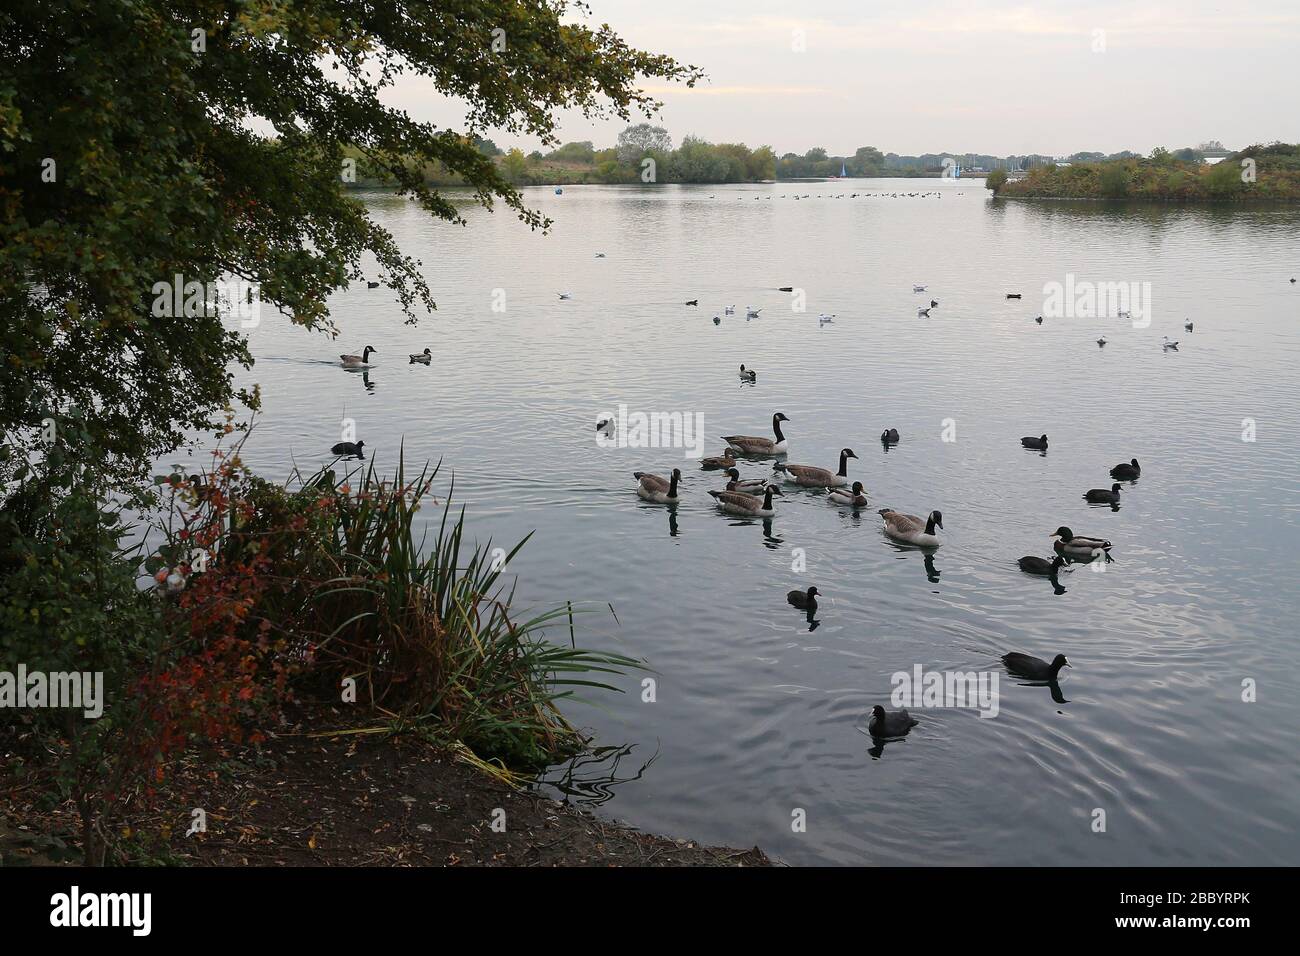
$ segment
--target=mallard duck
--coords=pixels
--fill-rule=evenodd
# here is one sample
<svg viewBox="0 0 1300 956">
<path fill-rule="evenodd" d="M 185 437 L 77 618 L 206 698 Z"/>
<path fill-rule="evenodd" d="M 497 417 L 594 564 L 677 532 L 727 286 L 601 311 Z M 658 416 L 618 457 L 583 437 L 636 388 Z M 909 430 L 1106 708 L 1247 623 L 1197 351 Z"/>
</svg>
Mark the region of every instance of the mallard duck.
<svg viewBox="0 0 1300 956">
<path fill-rule="evenodd" d="M 1115 482 L 1109 490 L 1105 489 L 1092 489 L 1088 491 L 1083 495 L 1084 499 L 1091 503 L 1118 504 L 1120 499 L 1121 485 Z"/>
<path fill-rule="evenodd" d="M 1068 560 L 1090 561 L 1100 553 L 1105 555 L 1106 562 L 1112 560 L 1109 554 L 1112 545 L 1108 540 L 1074 535 L 1069 527 L 1061 526 L 1051 537 L 1056 538 L 1054 549 L 1056 553 Z"/>
<path fill-rule="evenodd" d="M 431 360 L 431 351 L 427 346 L 422 353 L 413 353 L 409 355 L 410 362 L 414 363 L 418 362 L 428 364 Z"/>
<path fill-rule="evenodd" d="M 1141 467 L 1137 459 L 1133 458 L 1129 463 L 1121 463 L 1113 467 L 1110 471 L 1110 477 L 1121 480 L 1133 480 L 1139 478 L 1141 473 Z"/>
<path fill-rule="evenodd" d="M 863 484 L 859 481 L 854 481 L 851 492 L 841 488 L 832 490 L 828 494 L 827 499 L 830 503 L 841 506 L 862 507 L 868 505 L 868 499 L 865 493 Z"/>
<path fill-rule="evenodd" d="M 851 448 L 843 448 L 840 453 L 839 470 L 834 474 L 827 469 L 814 466 L 779 463 L 774 463 L 774 470 L 785 475 L 785 480 L 806 487 L 822 487 L 826 488 L 841 487 L 848 484 L 846 469 L 848 458 L 858 458 Z"/>
<path fill-rule="evenodd" d="M 1044 434 L 1037 438 L 1031 437 L 1021 437 L 1022 446 L 1026 448 L 1044 451 L 1048 449 L 1048 436 Z"/>
<path fill-rule="evenodd" d="M 814 586 L 806 590 L 793 590 L 787 593 L 787 602 L 793 607 L 815 613 L 817 606 L 817 595 L 821 592 Z"/>
<path fill-rule="evenodd" d="M 877 705 L 872 708 L 867 727 L 869 734 L 874 737 L 881 738 L 899 737 L 908 733 L 912 727 L 920 723 L 917 719 L 911 716 L 904 707 L 892 713 L 886 711 L 882 705 Z"/>
<path fill-rule="evenodd" d="M 747 517 L 758 517 L 767 518 L 773 516 L 772 499 L 773 495 L 784 495 L 776 485 L 767 485 L 762 498 L 739 491 L 713 491 L 709 492 L 723 511 Z"/>
<path fill-rule="evenodd" d="M 729 447 L 720 456 L 708 457 L 701 459 L 700 462 L 702 469 L 707 470 L 730 469 L 735 465 L 736 460 L 733 453 Z"/>
<path fill-rule="evenodd" d="M 355 443 L 343 441 L 335 444 L 331 449 L 331 453 L 337 456 L 345 456 L 361 458 L 364 457 L 363 452 L 364 441 L 360 441 Z"/>
<path fill-rule="evenodd" d="M 653 503 L 668 504 L 676 503 L 678 499 L 678 483 L 680 479 L 680 468 L 672 471 L 670 479 L 666 480 L 659 476 L 643 472 L 636 472 L 633 476 L 639 480 L 637 491 L 638 496 Z"/>
<path fill-rule="evenodd" d="M 890 428 L 882 432 L 881 439 L 882 443 L 887 445 L 899 443 L 900 435 L 896 428 Z"/>
<path fill-rule="evenodd" d="M 756 371 L 751 369 L 747 369 L 745 365 L 741 363 L 739 374 L 741 381 L 752 382 L 756 382 Z"/>
<path fill-rule="evenodd" d="M 1050 664 L 1041 659 L 1017 652 L 1005 654 L 1001 659 L 1002 663 L 1014 674 L 1032 679 L 1055 682 L 1061 669 L 1067 666 L 1071 666 L 1065 656 L 1061 654 L 1056 655 Z"/>
<path fill-rule="evenodd" d="M 729 479 L 725 490 L 761 495 L 768 483 L 766 479 L 749 479 L 741 480 L 737 469 L 733 467 L 727 470 Z"/>
<path fill-rule="evenodd" d="M 1018 566 L 1024 573 L 1043 576 L 1055 576 L 1066 563 L 1061 555 L 1056 555 L 1051 561 L 1037 556 L 1025 556 L 1019 559 Z"/>
<path fill-rule="evenodd" d="M 933 510 L 925 520 L 913 515 L 902 514 L 891 509 L 882 509 L 878 512 L 884 520 L 884 531 L 891 538 L 906 543 L 924 547 L 937 547 L 942 543 L 935 534 L 935 528 L 943 529 L 941 512 Z"/>
<path fill-rule="evenodd" d="M 780 455 L 787 452 L 787 441 L 781 430 L 781 422 L 790 420 L 783 413 L 779 412 L 773 415 L 772 423 L 775 439 L 740 435 L 728 436 L 723 436 L 723 440 L 733 449 L 742 454 L 760 456 Z"/>
<path fill-rule="evenodd" d="M 366 346 L 363 351 L 363 355 L 344 354 L 340 355 L 342 363 L 345 367 L 363 367 L 368 366 L 369 355 L 377 350 L 370 346 Z"/>
</svg>

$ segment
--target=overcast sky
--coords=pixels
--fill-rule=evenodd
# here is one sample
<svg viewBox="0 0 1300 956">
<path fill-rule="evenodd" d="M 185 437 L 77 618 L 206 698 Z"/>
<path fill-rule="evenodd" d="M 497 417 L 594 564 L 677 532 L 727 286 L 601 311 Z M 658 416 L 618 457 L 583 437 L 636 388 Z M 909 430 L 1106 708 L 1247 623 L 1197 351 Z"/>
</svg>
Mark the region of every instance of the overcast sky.
<svg viewBox="0 0 1300 956">
<path fill-rule="evenodd" d="M 1001 155 L 1035 152 L 1062 155 L 1084 150 L 1175 148 L 1217 138 L 1231 149 L 1259 141 L 1300 141 L 1300 0 L 1176 0 L 1040 0 L 1031 4 L 990 0 L 591 0 L 591 23 L 607 22 L 632 45 L 700 66 L 709 76 L 695 91 L 656 84 L 648 86 L 665 104 L 659 121 L 678 141 L 689 132 L 713 141 L 772 145 L 779 154 L 820 146 L 844 155 L 863 145 L 905 154 L 956 150 Z M 458 107 L 410 77 L 389 98 L 420 118 L 460 127 Z M 612 146 L 622 122 L 596 123 L 565 115 L 562 138 Z M 504 134 L 495 137 L 499 146 L 536 146 Z"/>
</svg>

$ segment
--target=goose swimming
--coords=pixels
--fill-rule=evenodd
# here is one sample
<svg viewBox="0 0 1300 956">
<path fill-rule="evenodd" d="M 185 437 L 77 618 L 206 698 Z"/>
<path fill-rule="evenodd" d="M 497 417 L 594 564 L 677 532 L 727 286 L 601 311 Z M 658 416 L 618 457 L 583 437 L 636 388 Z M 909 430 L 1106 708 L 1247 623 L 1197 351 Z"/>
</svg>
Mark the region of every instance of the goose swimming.
<svg viewBox="0 0 1300 956">
<path fill-rule="evenodd" d="M 360 458 L 364 457 L 363 451 L 364 441 L 360 441 L 355 443 L 343 441 L 335 444 L 331 449 L 331 453 L 337 456 L 344 456 Z"/>
<path fill-rule="evenodd" d="M 1041 659 L 1017 652 L 1013 652 L 1002 656 L 1001 661 L 1010 671 L 1020 676 L 1036 680 L 1041 680 L 1055 682 L 1062 668 L 1070 665 L 1064 655 L 1059 654 L 1049 663 Z"/>
<path fill-rule="evenodd" d="M 668 504 L 675 504 L 678 499 L 678 483 L 680 479 L 680 470 L 674 468 L 668 481 L 659 476 L 643 472 L 635 472 L 633 476 L 639 480 L 637 491 L 638 496 L 653 503 Z"/>
<path fill-rule="evenodd" d="M 881 509 L 879 513 L 884 521 L 884 530 L 887 536 L 901 542 L 924 547 L 938 547 L 942 543 L 935 534 L 935 530 L 943 528 L 941 511 L 932 511 L 925 520 L 913 515 L 902 514 L 891 509 Z"/>
<path fill-rule="evenodd" d="M 787 593 L 787 602 L 792 606 L 802 610 L 806 610 L 813 614 L 817 608 L 817 595 L 821 592 L 814 586 L 806 590 L 793 590 Z"/>
<path fill-rule="evenodd" d="M 886 711 L 882 705 L 877 705 L 872 708 L 870 717 L 867 724 L 868 733 L 872 736 L 878 738 L 900 737 L 908 733 L 911 728 L 919 723 L 917 719 L 911 716 L 904 707 L 892 713 Z"/>
<path fill-rule="evenodd" d="M 740 367 L 739 376 L 742 381 L 752 382 L 756 382 L 756 371 L 751 369 L 747 369 L 745 365 L 741 363 Z"/>
<path fill-rule="evenodd" d="M 868 503 L 868 498 L 865 493 L 863 484 L 859 481 L 854 481 L 851 492 L 840 488 L 831 490 L 827 497 L 828 502 L 840 506 L 865 507 Z"/>
<path fill-rule="evenodd" d="M 772 423 L 775 439 L 740 435 L 728 436 L 723 436 L 723 440 L 732 448 L 742 454 L 760 456 L 785 454 L 789 445 L 781 429 L 781 422 L 790 420 L 783 413 L 779 412 L 773 415 Z"/>
<path fill-rule="evenodd" d="M 414 363 L 418 362 L 428 364 L 431 360 L 431 351 L 427 346 L 422 353 L 413 353 L 409 355 L 410 362 Z"/>
<path fill-rule="evenodd" d="M 1018 561 L 1018 565 L 1021 571 L 1034 575 L 1054 577 L 1066 563 L 1061 555 L 1056 555 L 1051 561 L 1037 556 L 1023 556 Z"/>
<path fill-rule="evenodd" d="M 1057 539 L 1054 543 L 1054 549 L 1057 554 L 1068 560 L 1089 561 L 1096 558 L 1099 554 L 1104 554 L 1106 562 L 1112 561 L 1109 552 L 1112 546 L 1108 540 L 1075 535 L 1068 527 L 1062 526 L 1050 536 Z"/>
<path fill-rule="evenodd" d="M 700 463 L 703 470 L 709 470 L 728 469 L 734 466 L 736 460 L 731 449 L 727 447 L 721 456 L 709 457 L 701 459 Z"/>
<path fill-rule="evenodd" d="M 1133 458 L 1129 463 L 1119 463 L 1110 470 L 1110 477 L 1121 480 L 1133 480 L 1139 478 L 1141 474 L 1141 467 L 1137 459 Z"/>
<path fill-rule="evenodd" d="M 369 355 L 377 350 L 370 346 L 366 346 L 363 351 L 363 355 L 345 354 L 340 355 L 341 360 L 344 367 L 367 367 L 369 363 Z"/>
<path fill-rule="evenodd" d="M 834 474 L 825 468 L 806 465 L 775 463 L 773 469 L 786 475 L 785 480 L 805 487 L 822 487 L 827 488 L 840 487 L 848 484 L 847 475 L 847 458 L 858 458 L 851 448 L 843 448 L 840 454 L 838 471 Z"/>
<path fill-rule="evenodd" d="M 731 466 L 727 471 L 729 478 L 725 490 L 753 494 L 760 497 L 768 483 L 766 479 L 740 479 L 739 470 Z"/>
<path fill-rule="evenodd" d="M 1048 448 L 1048 436 L 1044 434 L 1037 438 L 1031 437 L 1022 437 L 1021 441 L 1023 447 L 1031 449 L 1046 451 Z"/>
<path fill-rule="evenodd" d="M 890 445 L 898 443 L 900 439 L 900 434 L 896 428 L 890 428 L 881 433 L 881 440 L 883 444 Z"/>
<path fill-rule="evenodd" d="M 1095 503 L 1118 504 L 1120 499 L 1121 485 L 1115 482 L 1110 489 L 1092 489 L 1088 491 L 1083 495 L 1084 499 L 1091 503 Z"/>
<path fill-rule="evenodd" d="M 714 498 L 721 509 L 726 512 L 747 517 L 771 518 L 775 514 L 772 504 L 773 495 L 784 495 L 776 485 L 767 485 L 762 498 L 739 491 L 709 491 L 710 496 Z"/>
</svg>

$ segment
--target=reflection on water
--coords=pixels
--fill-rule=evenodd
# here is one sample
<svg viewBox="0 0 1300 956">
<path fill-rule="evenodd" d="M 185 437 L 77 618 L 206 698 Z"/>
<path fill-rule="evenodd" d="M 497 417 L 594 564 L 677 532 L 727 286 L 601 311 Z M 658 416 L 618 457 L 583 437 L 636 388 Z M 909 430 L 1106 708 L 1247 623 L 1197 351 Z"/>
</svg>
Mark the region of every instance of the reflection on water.
<svg viewBox="0 0 1300 956">
<path fill-rule="evenodd" d="M 654 702 L 643 701 L 639 674 L 620 682 L 623 693 L 565 702 L 565 714 L 610 745 L 608 778 L 580 763 L 554 773 L 643 829 L 736 846 L 758 845 L 790 863 L 1200 864 L 1293 863 L 1300 859 L 1299 771 L 1295 748 L 1300 696 L 1287 690 L 1300 659 L 1295 633 L 1300 460 L 1300 284 L 1300 209 L 994 201 L 973 182 L 926 183 L 944 198 L 903 198 L 915 182 L 820 183 L 803 201 L 779 198 L 787 187 L 575 187 L 525 192 L 555 225 L 544 237 L 508 217 L 465 207 L 468 229 L 431 222 L 401 198 L 375 193 L 366 200 L 406 253 L 423 261 L 440 310 L 411 328 L 381 290 L 350 290 L 330 302 L 345 343 L 375 344 L 377 363 L 360 373 L 338 367 L 338 342 L 266 321 L 250 335 L 255 369 L 234 371 L 236 384 L 262 383 L 264 412 L 242 456 L 268 478 L 326 463 L 346 417 L 380 471 L 392 467 L 403 441 L 408 461 L 445 460 L 440 496 L 453 476 L 472 536 L 509 543 L 537 532 L 507 568 L 521 613 L 570 600 L 619 609 L 578 620 L 578 640 L 645 659 L 658 684 Z M 871 500 L 861 511 L 830 506 L 822 493 L 789 494 L 763 522 L 721 515 L 706 492 L 724 481 L 683 448 L 597 448 L 592 423 L 622 402 L 634 409 L 701 413 L 708 456 L 723 434 L 765 434 L 775 411 L 789 414 L 790 461 L 829 462 L 842 446 L 867 450 L 849 469 Z M 1004 682 L 996 719 L 957 709 L 926 709 L 905 741 L 863 745 L 860 716 L 888 696 L 894 671 L 987 669 L 1004 652 L 1066 652 L 1076 667 L 1059 687 Z M 1038 325 L 1047 283 L 1151 282 L 1150 327 L 1117 318 L 1055 318 Z M 1042 580 L 1018 571 L 1019 555 L 1050 554 L 1050 532 L 1063 525 L 1112 541 L 1114 558 Z M 882 534 L 876 508 L 946 515 L 938 551 L 897 548 Z M 664 474 L 682 468 L 680 504 L 646 507 L 629 484 L 633 470 Z M 1124 485 L 1121 509 L 1082 501 L 1086 489 L 1110 487 L 1109 468 L 1137 456 L 1143 479 Z M 813 582 L 826 594 L 814 629 L 784 596 Z M 1051 434 L 1050 453 L 1021 448 L 1020 436 Z M 1091 833 L 1089 813 L 1106 807 L 1111 834 Z M 807 808 L 807 832 L 791 833 L 790 809 Z M 763 477 L 771 464 L 744 462 L 741 477 Z M 1258 682 L 1258 702 L 1242 701 L 1244 679 Z M 737 383 L 739 364 L 758 370 L 756 383 Z M 1162 336 L 1183 339 L 1178 354 L 1160 350 Z M 404 360 L 429 345 L 430 367 Z M 876 441 L 885 427 L 901 432 L 895 446 Z M 1233 747 L 1206 745 L 1234 727 Z"/>
</svg>

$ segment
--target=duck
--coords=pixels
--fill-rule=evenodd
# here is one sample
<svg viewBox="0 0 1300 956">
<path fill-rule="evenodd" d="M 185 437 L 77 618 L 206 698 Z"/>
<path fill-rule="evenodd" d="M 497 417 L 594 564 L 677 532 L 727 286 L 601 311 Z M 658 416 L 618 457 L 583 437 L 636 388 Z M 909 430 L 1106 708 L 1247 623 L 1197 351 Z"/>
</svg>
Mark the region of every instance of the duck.
<svg viewBox="0 0 1300 956">
<path fill-rule="evenodd" d="M 747 517 L 771 518 L 775 514 L 772 504 L 773 495 L 784 496 L 776 485 L 767 485 L 762 498 L 740 491 L 708 491 L 722 511 Z"/>
<path fill-rule="evenodd" d="M 757 372 L 752 369 L 747 369 L 743 362 L 740 366 L 739 376 L 742 381 L 749 382 L 756 382 Z"/>
<path fill-rule="evenodd" d="M 1014 674 L 1032 679 L 1056 682 L 1060 671 L 1064 667 L 1071 666 L 1065 656 L 1061 654 L 1056 655 L 1050 664 L 1046 661 L 1032 656 L 1016 652 L 1012 652 L 1001 656 L 1001 662 Z"/>
<path fill-rule="evenodd" d="M 721 317 L 715 315 L 712 320 L 715 326 L 720 325 L 721 321 Z"/>
<path fill-rule="evenodd" d="M 422 353 L 413 353 L 409 355 L 410 362 L 413 363 L 419 362 L 427 364 L 431 362 L 431 351 L 427 346 Z"/>
<path fill-rule="evenodd" d="M 841 506 L 862 507 L 868 505 L 868 499 L 861 481 L 855 481 L 850 492 L 840 488 L 834 489 L 829 492 L 827 499 L 830 503 Z"/>
<path fill-rule="evenodd" d="M 1088 561 L 1094 559 L 1100 551 L 1108 562 L 1112 560 L 1109 553 L 1113 545 L 1108 540 L 1074 535 L 1069 527 L 1061 526 L 1050 536 L 1057 539 L 1053 546 L 1057 554 L 1068 560 Z"/>
<path fill-rule="evenodd" d="M 1088 491 L 1083 495 L 1084 499 L 1091 503 L 1095 503 L 1118 504 L 1120 499 L 1121 485 L 1115 482 L 1109 490 L 1105 489 L 1092 489 Z"/>
<path fill-rule="evenodd" d="M 779 412 L 773 415 L 772 423 L 775 439 L 741 435 L 723 436 L 723 440 L 733 449 L 742 454 L 762 456 L 786 454 L 788 447 L 788 443 L 781 429 L 781 422 L 790 420 L 783 413 Z"/>
<path fill-rule="evenodd" d="M 376 281 L 367 281 L 367 288 L 376 288 L 380 286 L 380 283 Z"/>
<path fill-rule="evenodd" d="M 933 299 L 930 302 L 930 308 L 933 308 L 938 306 L 939 304 L 937 300 Z"/>
<path fill-rule="evenodd" d="M 1040 325 L 1043 324 L 1043 317 L 1044 316 L 1040 315 L 1036 317 L 1035 322 Z"/>
<path fill-rule="evenodd" d="M 698 299 L 694 299 L 690 300 L 687 300 L 684 304 L 688 306 L 698 306 Z"/>
<path fill-rule="evenodd" d="M 793 590 L 787 593 L 787 602 L 793 607 L 815 613 L 817 606 L 817 595 L 821 592 L 814 586 L 805 591 L 799 590 Z"/>
<path fill-rule="evenodd" d="M 571 293 L 562 292 L 557 293 L 559 300 L 567 300 L 571 299 Z"/>
<path fill-rule="evenodd" d="M 918 317 L 930 317 L 930 310 L 927 308 L 919 308 L 917 312 Z"/>
<path fill-rule="evenodd" d="M 1031 449 L 1046 451 L 1048 448 L 1048 436 L 1044 434 L 1037 438 L 1031 437 L 1022 437 L 1021 442 L 1023 447 Z"/>
<path fill-rule="evenodd" d="M 1110 477 L 1121 480 L 1133 480 L 1139 478 L 1141 473 L 1141 467 L 1137 459 L 1133 458 L 1129 463 L 1119 463 L 1110 470 Z"/>
<path fill-rule="evenodd" d="M 702 458 L 700 462 L 702 469 L 707 470 L 730 469 L 735 465 L 736 460 L 731 449 L 727 448 L 720 456 Z"/>
<path fill-rule="evenodd" d="M 778 291 L 786 292 L 788 293 L 794 291 L 794 287 L 779 287 Z"/>
<path fill-rule="evenodd" d="M 900 737 L 908 733 L 911 728 L 919 723 L 917 719 L 911 716 L 904 707 L 892 713 L 886 711 L 882 705 L 875 705 L 872 709 L 867 725 L 868 732 L 872 737 L 881 738 Z"/>
<path fill-rule="evenodd" d="M 922 285 L 913 285 L 912 290 L 915 293 L 927 292 L 927 287 Z"/>
<path fill-rule="evenodd" d="M 1056 555 L 1051 561 L 1037 556 L 1023 556 L 1018 561 L 1018 565 L 1021 571 L 1029 574 L 1054 577 L 1066 563 L 1061 555 Z"/>
<path fill-rule="evenodd" d="M 925 520 L 913 515 L 902 514 L 891 509 L 880 509 L 879 513 L 884 520 L 884 530 L 887 536 L 898 541 L 923 547 L 938 547 L 942 543 L 935 534 L 935 528 L 943 529 L 941 512 L 933 510 Z"/>
<path fill-rule="evenodd" d="M 344 456 L 360 458 L 364 457 L 363 451 L 364 441 L 360 441 L 355 443 L 342 441 L 332 446 L 331 453 L 337 456 Z"/>
<path fill-rule="evenodd" d="M 897 429 L 891 427 L 882 432 L 881 437 L 882 443 L 888 445 L 895 444 L 900 441 L 900 435 Z"/>
<path fill-rule="evenodd" d="M 730 491 L 761 495 L 768 483 L 766 479 L 740 479 L 739 470 L 731 466 L 726 472 L 729 477 L 725 490 Z"/>
<path fill-rule="evenodd" d="M 1178 350 L 1179 342 L 1169 340 L 1167 336 L 1165 336 L 1162 343 L 1162 348 L 1167 351 L 1172 350 Z"/>
<path fill-rule="evenodd" d="M 750 306 L 746 306 L 746 312 L 747 318 L 751 318 L 758 317 L 762 310 L 760 309 L 754 309 Z"/>
<path fill-rule="evenodd" d="M 1103 347 L 1108 343 L 1104 335 L 1097 340 L 1097 344 L 1099 347 Z"/>
<path fill-rule="evenodd" d="M 735 305 L 728 306 L 724 308 L 724 314 L 731 315 L 735 313 Z"/>
<path fill-rule="evenodd" d="M 675 504 L 678 499 L 678 484 L 681 475 L 680 469 L 674 468 L 668 481 L 659 476 L 643 472 L 635 472 L 633 476 L 639 480 L 637 491 L 638 496 L 653 503 L 666 504 Z"/>
<path fill-rule="evenodd" d="M 344 367 L 368 367 L 369 363 L 369 355 L 377 350 L 370 346 L 366 346 L 363 351 L 363 355 L 345 354 L 339 355 Z"/>
<path fill-rule="evenodd" d="M 606 254 L 602 252 L 599 252 L 595 253 L 595 258 L 599 258 L 601 259 L 606 258 Z"/>
<path fill-rule="evenodd" d="M 828 469 L 814 466 L 782 463 L 778 462 L 774 464 L 774 471 L 785 474 L 785 480 L 806 487 L 820 487 L 827 488 L 840 487 L 848 484 L 847 475 L 847 459 L 859 457 L 849 448 L 843 448 L 840 453 L 839 468 L 836 473 L 831 473 Z"/>
<path fill-rule="evenodd" d="M 1184 324 L 1185 331 L 1192 332 L 1194 327 L 1194 323 L 1189 320 L 1185 322 L 1185 326 Z"/>
<path fill-rule="evenodd" d="M 1022 295 L 1019 293 L 1006 293 L 1006 299 L 1010 300 L 1015 299 L 1021 299 Z"/>
</svg>

